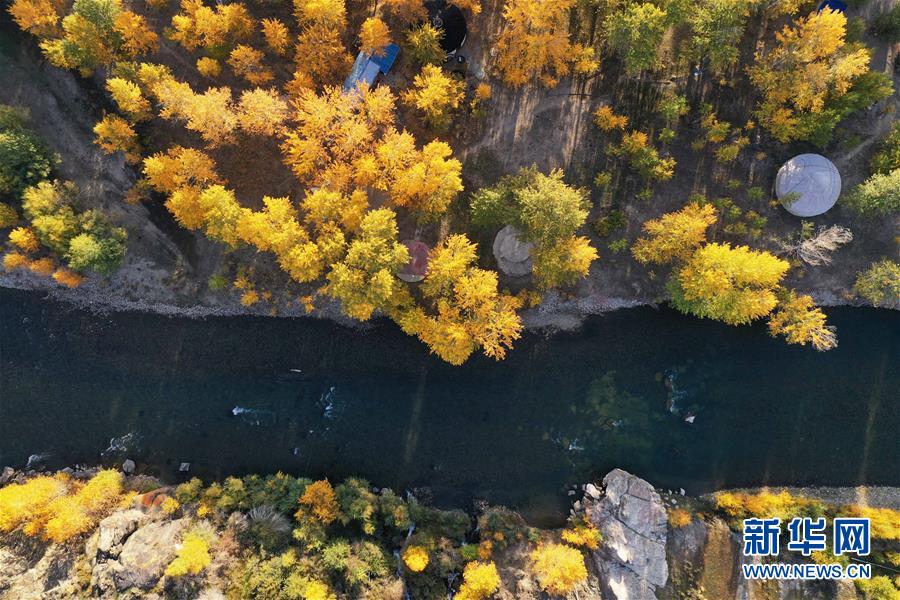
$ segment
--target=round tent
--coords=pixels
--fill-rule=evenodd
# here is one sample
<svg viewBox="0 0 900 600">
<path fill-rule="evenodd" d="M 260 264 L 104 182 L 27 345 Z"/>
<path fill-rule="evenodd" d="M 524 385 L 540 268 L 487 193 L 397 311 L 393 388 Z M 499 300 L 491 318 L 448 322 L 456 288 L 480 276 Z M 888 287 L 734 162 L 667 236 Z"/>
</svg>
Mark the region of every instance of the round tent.
<svg viewBox="0 0 900 600">
<path fill-rule="evenodd" d="M 825 157 L 817 154 L 801 154 L 787 161 L 778 171 L 775 183 L 775 193 L 787 211 L 794 215 L 802 217 L 810 217 L 822 214 L 828 210 L 836 203 L 841 191 L 841 177 L 835 165 Z"/>
<path fill-rule="evenodd" d="M 465 41 L 467 33 L 467 26 L 465 18 L 462 12 L 457 6 L 448 4 L 443 0 L 430 0 L 425 3 L 431 25 L 443 33 L 440 44 L 443 50 L 449 55 L 455 54 L 461 47 Z"/>
<path fill-rule="evenodd" d="M 414 283 L 422 281 L 426 274 L 428 266 L 430 249 L 426 244 L 418 240 L 405 240 L 401 242 L 406 246 L 410 256 L 410 261 L 401 271 L 397 273 L 397 277 L 402 280 L 409 283 Z"/>
<path fill-rule="evenodd" d="M 510 224 L 499 231 L 493 243 L 492 249 L 501 271 L 510 276 L 518 277 L 530 274 L 533 266 L 531 255 L 533 244 L 520 239 L 520 232 Z"/>
</svg>

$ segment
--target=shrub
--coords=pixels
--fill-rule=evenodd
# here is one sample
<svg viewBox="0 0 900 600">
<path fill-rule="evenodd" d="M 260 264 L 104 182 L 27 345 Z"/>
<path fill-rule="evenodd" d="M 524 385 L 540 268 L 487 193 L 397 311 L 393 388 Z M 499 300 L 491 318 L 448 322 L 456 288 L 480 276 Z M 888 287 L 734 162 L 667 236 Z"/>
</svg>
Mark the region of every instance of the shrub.
<svg viewBox="0 0 900 600">
<path fill-rule="evenodd" d="M 900 168 L 900 121 L 896 121 L 893 125 L 891 132 L 879 142 L 876 151 L 871 160 L 870 165 L 873 173 L 886 175 L 895 170 Z"/>
<path fill-rule="evenodd" d="M 14 226 L 19 221 L 19 217 L 15 209 L 7 204 L 0 202 L 0 228 L 6 228 Z"/>
<path fill-rule="evenodd" d="M 875 306 L 891 308 L 900 305 L 900 263 L 887 259 L 871 265 L 867 270 L 858 274 L 854 287 L 855 293 L 869 301 Z"/>
<path fill-rule="evenodd" d="M 52 500 L 64 494 L 66 490 L 65 480 L 58 477 L 42 476 L 36 476 L 21 484 L 11 484 L 0 489 L 0 532 L 7 533 L 26 523 L 42 512 Z"/>
<path fill-rule="evenodd" d="M 681 528 L 685 527 L 691 523 L 692 519 L 691 513 L 684 509 L 679 508 L 669 509 L 668 516 L 668 523 L 673 528 Z"/>
<path fill-rule="evenodd" d="M 532 552 L 533 571 L 541 588 L 548 593 L 556 595 L 566 595 L 587 578 L 587 572 L 582 554 L 576 549 L 569 546 L 558 544 L 547 544 L 540 546 Z"/>
<path fill-rule="evenodd" d="M 197 531 L 190 531 L 185 534 L 175 559 L 169 564 L 165 571 L 165 575 L 169 577 L 181 577 L 185 575 L 196 575 L 202 572 L 211 562 L 211 557 L 209 551 L 209 542 L 206 536 Z"/>
<path fill-rule="evenodd" d="M 599 543 L 602 539 L 601 533 L 590 522 L 580 521 L 571 523 L 570 527 L 564 530 L 561 535 L 563 540 L 568 543 L 575 546 L 586 548 L 590 550 L 595 550 L 599 547 Z"/>
<path fill-rule="evenodd" d="M 892 43 L 900 40 L 900 4 L 893 7 L 890 11 L 877 17 L 874 24 L 874 31 L 876 35 L 883 38 Z"/>
<path fill-rule="evenodd" d="M 717 508 L 729 516 L 739 520 L 750 518 L 780 518 L 785 521 L 798 516 L 818 517 L 824 514 L 824 505 L 818 501 L 794 496 L 784 491 L 777 494 L 769 492 L 762 492 L 755 494 L 724 492 L 716 494 L 715 501 Z"/>
<path fill-rule="evenodd" d="M 463 582 L 456 597 L 460 600 L 481 600 L 491 596 L 498 590 L 500 583 L 500 578 L 496 566 L 493 562 L 476 562 L 466 564 L 463 575 Z"/>
<path fill-rule="evenodd" d="M 402 557 L 404 563 L 409 570 L 415 573 L 423 572 L 429 563 L 429 556 L 427 551 L 423 546 L 409 545 L 403 553 Z"/>
</svg>

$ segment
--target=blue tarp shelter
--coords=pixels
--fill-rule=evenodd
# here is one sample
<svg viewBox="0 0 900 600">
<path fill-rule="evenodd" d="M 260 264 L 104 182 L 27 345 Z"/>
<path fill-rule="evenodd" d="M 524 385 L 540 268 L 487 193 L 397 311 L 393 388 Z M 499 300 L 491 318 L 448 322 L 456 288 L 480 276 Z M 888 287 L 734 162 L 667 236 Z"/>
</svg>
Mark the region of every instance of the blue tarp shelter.
<svg viewBox="0 0 900 600">
<path fill-rule="evenodd" d="M 375 81 L 379 74 L 387 74 L 395 61 L 400 49 L 396 44 L 389 44 L 382 55 L 370 55 L 364 52 L 360 52 L 355 61 L 350 73 L 344 83 L 343 88 L 345 92 L 356 89 L 360 83 L 370 87 L 374 85 Z"/>
</svg>

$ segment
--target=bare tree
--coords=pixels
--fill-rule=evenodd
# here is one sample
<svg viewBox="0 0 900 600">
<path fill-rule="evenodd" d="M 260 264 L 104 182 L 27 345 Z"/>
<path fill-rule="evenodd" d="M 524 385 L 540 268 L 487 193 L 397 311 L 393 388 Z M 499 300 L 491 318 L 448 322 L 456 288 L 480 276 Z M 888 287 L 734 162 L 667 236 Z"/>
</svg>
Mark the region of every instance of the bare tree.
<svg viewBox="0 0 900 600">
<path fill-rule="evenodd" d="M 832 263 L 832 254 L 845 244 L 853 240 L 852 232 L 848 228 L 837 225 L 826 227 L 821 227 L 815 235 L 806 239 L 801 239 L 796 242 L 781 242 L 782 252 L 796 256 L 802 261 L 812 266 L 827 265 Z"/>
</svg>

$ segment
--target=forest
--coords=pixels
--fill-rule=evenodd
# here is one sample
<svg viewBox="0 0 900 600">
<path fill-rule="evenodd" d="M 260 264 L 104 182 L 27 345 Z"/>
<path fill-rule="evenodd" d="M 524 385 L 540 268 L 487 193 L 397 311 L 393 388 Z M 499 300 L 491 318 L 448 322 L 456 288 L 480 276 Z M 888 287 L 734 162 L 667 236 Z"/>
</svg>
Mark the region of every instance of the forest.
<svg viewBox="0 0 900 600">
<path fill-rule="evenodd" d="M 199 0 L 14 0 L 7 10 L 19 28 L 33 36 L 50 66 L 75 72 L 107 99 L 93 130 L 97 147 L 131 166 L 136 180 L 120 203 L 164 206 L 174 225 L 211 240 L 219 258 L 203 287 L 274 315 L 290 303 L 312 313 L 331 303 L 353 321 L 386 316 L 448 363 L 461 364 L 475 353 L 502 360 L 523 332 L 523 311 L 540 310 L 547 298 L 578 298 L 586 286 L 599 295 L 609 278 L 635 282 L 684 313 L 739 326 L 764 319 L 772 335 L 823 351 L 837 346 L 837 335 L 808 285 L 844 245 L 858 247 L 843 300 L 896 308 L 900 291 L 895 235 L 900 198 L 900 126 L 894 124 L 893 64 L 879 69 L 874 55 L 892 51 L 900 35 L 900 8 L 882 13 L 858 0 L 848 10 L 796 0 L 654 0 L 461 0 L 423 3 L 419 0 L 256 0 L 209 4 Z M 30 124 L 27 107 L 5 107 L 0 114 L 0 231 L 7 231 L 3 268 L 73 288 L 114 273 L 128 257 L 131 232 L 99 209 L 75 183 L 56 177 L 57 157 Z M 563 135 L 582 136 L 566 165 L 523 154 L 515 167 L 477 150 L 522 116 L 508 105 L 530 95 L 547 102 L 558 96 L 585 97 L 586 120 L 557 113 Z M 780 158 L 806 150 L 854 155 L 836 214 L 818 222 L 787 219 L 769 187 Z M 355 57 L 384 57 L 399 48 L 397 63 L 376 85 L 342 86 Z M 506 273 L 494 239 L 507 230 L 525 254 L 526 274 Z M 468 27 L 463 50 L 445 48 L 442 15 L 453 8 L 463 14 Z"/>
</svg>

